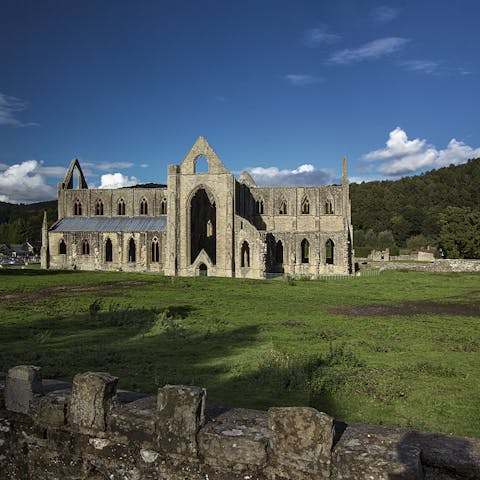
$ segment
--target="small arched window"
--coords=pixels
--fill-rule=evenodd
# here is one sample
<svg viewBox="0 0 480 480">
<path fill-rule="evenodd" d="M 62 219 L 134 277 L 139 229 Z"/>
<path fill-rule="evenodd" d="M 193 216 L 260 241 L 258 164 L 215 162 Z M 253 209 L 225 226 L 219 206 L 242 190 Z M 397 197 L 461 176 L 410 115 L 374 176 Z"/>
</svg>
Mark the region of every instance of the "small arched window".
<svg viewBox="0 0 480 480">
<path fill-rule="evenodd" d="M 63 238 L 62 238 L 59 243 L 59 250 L 58 248 L 59 254 L 65 254 L 67 253 L 67 249 L 66 244 Z"/>
<path fill-rule="evenodd" d="M 301 208 L 301 214 L 309 214 L 310 212 L 310 205 L 308 197 L 305 196 L 302 201 Z"/>
<path fill-rule="evenodd" d="M 264 203 L 263 199 L 258 199 L 256 202 L 256 213 L 259 214 L 264 214 Z"/>
<path fill-rule="evenodd" d="M 160 253 L 159 247 L 159 243 L 157 238 L 155 237 L 152 242 L 151 247 L 151 261 L 156 263 L 159 262 L 159 257 L 160 257 L 159 253 Z"/>
<path fill-rule="evenodd" d="M 128 248 L 128 262 L 135 262 L 136 260 L 136 248 L 135 241 L 133 237 L 131 237 L 129 241 Z"/>
<path fill-rule="evenodd" d="M 167 202 L 166 198 L 163 198 L 160 204 L 160 214 L 163 215 L 167 214 Z"/>
<path fill-rule="evenodd" d="M 284 198 L 281 202 L 279 210 L 279 214 L 282 215 L 286 215 L 287 213 L 287 203 L 285 199 Z"/>
<path fill-rule="evenodd" d="M 326 264 L 334 264 L 334 242 L 330 239 L 328 239 L 325 245 L 325 252 Z"/>
<path fill-rule="evenodd" d="M 123 198 L 121 198 L 118 203 L 118 215 L 125 215 L 125 202 Z"/>
<path fill-rule="evenodd" d="M 325 214 L 332 214 L 334 213 L 333 206 L 333 202 L 331 200 L 327 200 L 325 203 Z"/>
<path fill-rule="evenodd" d="M 89 243 L 87 239 L 84 239 L 82 243 L 82 255 L 89 255 L 90 253 L 90 248 Z"/>
<path fill-rule="evenodd" d="M 283 245 L 281 241 L 280 240 L 276 243 L 275 254 L 275 260 L 277 264 L 282 264 L 283 262 Z"/>
<path fill-rule="evenodd" d="M 250 254 L 249 245 L 247 241 L 244 241 L 241 248 L 241 267 L 250 267 Z"/>
<path fill-rule="evenodd" d="M 107 238 L 105 245 L 105 261 L 108 262 L 112 262 L 113 260 L 113 249 L 112 242 L 110 238 Z"/>
<path fill-rule="evenodd" d="M 74 215 L 79 216 L 83 215 L 82 214 L 82 205 L 79 199 L 77 197 L 74 202 Z"/>
<path fill-rule="evenodd" d="M 309 263 L 310 251 L 310 247 L 309 243 L 307 239 L 303 239 L 301 243 L 301 262 L 304 263 Z"/>
<path fill-rule="evenodd" d="M 95 214 L 98 215 L 103 215 L 104 213 L 104 209 L 103 202 L 101 199 L 97 199 L 96 201 L 95 208 Z"/>
<path fill-rule="evenodd" d="M 148 213 L 148 204 L 146 198 L 144 198 L 141 200 L 140 207 L 140 214 L 143 215 L 147 215 Z"/>
</svg>

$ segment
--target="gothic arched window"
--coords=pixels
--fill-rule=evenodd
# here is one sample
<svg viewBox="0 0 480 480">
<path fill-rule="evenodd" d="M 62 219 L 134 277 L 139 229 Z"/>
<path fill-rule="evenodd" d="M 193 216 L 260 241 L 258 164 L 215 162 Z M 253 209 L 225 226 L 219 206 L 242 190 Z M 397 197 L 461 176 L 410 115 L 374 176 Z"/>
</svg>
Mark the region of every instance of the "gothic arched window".
<svg viewBox="0 0 480 480">
<path fill-rule="evenodd" d="M 83 215 L 82 214 L 82 205 L 79 199 L 77 197 L 74 202 L 74 215 L 79 216 Z"/>
<path fill-rule="evenodd" d="M 103 215 L 104 213 L 104 209 L 103 202 L 101 199 L 97 199 L 96 201 L 95 208 L 95 215 Z"/>
<path fill-rule="evenodd" d="M 87 239 L 84 239 L 82 243 L 82 255 L 89 255 L 90 253 L 90 248 L 89 243 Z"/>
<path fill-rule="evenodd" d="M 67 253 L 67 249 L 66 244 L 63 238 L 62 238 L 59 243 L 59 250 L 58 248 L 59 254 L 65 254 Z"/>
<path fill-rule="evenodd" d="M 125 215 L 125 202 L 123 198 L 121 198 L 118 203 L 118 215 Z"/>
<path fill-rule="evenodd" d="M 301 262 L 304 263 L 309 263 L 310 251 L 310 245 L 307 239 L 303 239 L 301 243 Z"/>
<path fill-rule="evenodd" d="M 159 243 L 157 238 L 155 237 L 152 242 L 151 247 L 151 261 L 154 262 L 159 262 L 159 257 L 160 257 L 159 253 L 160 253 L 159 247 Z"/>
<path fill-rule="evenodd" d="M 140 207 L 140 214 L 143 215 L 147 215 L 148 213 L 148 204 L 146 198 L 144 198 L 141 200 Z"/>
<path fill-rule="evenodd" d="M 301 214 L 309 214 L 310 212 L 310 205 L 308 197 L 305 196 L 302 201 L 301 208 Z"/>
</svg>

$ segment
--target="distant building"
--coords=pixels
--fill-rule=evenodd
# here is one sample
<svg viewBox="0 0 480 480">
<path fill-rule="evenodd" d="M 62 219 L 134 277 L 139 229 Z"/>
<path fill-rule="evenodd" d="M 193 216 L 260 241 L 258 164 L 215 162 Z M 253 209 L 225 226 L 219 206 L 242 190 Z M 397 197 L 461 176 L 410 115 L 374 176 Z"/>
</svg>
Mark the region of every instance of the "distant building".
<svg viewBox="0 0 480 480">
<path fill-rule="evenodd" d="M 258 278 L 283 273 L 297 275 L 352 274 L 353 250 L 353 234 L 346 165 L 344 158 L 342 185 L 310 187 L 258 187 L 246 171 L 237 179 L 224 166 L 204 137 L 199 137 L 182 162 L 168 167 L 168 185 L 152 185 L 113 189 L 88 189 L 79 161 L 73 160 L 64 180 L 58 187 L 58 220 L 48 229 L 44 220 L 42 256 L 43 268 L 62 269 L 145 271 L 163 272 L 167 275 L 190 276 L 203 275 Z M 203 156 L 209 168 L 204 172 L 197 171 L 197 162 Z"/>
</svg>

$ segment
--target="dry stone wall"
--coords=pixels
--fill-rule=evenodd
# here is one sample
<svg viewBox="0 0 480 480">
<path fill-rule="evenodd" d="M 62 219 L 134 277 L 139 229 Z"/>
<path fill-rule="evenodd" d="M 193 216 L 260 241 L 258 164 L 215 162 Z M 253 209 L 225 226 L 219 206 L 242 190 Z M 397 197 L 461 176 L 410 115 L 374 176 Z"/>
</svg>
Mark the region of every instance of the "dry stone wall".
<svg viewBox="0 0 480 480">
<path fill-rule="evenodd" d="M 383 426 L 344 424 L 315 409 L 303 407 L 271 408 L 268 412 L 244 409 L 224 408 L 207 405 L 205 388 L 167 385 L 159 389 L 156 397 L 117 390 L 118 378 L 102 372 L 89 372 L 75 375 L 73 384 L 42 379 L 40 368 L 32 366 L 19 366 L 10 369 L 7 375 L 0 376 L 0 479 L 99 480 L 311 480 L 316 479 L 429 480 L 480 479 L 480 439 L 465 438 L 411 431 Z"/>
</svg>

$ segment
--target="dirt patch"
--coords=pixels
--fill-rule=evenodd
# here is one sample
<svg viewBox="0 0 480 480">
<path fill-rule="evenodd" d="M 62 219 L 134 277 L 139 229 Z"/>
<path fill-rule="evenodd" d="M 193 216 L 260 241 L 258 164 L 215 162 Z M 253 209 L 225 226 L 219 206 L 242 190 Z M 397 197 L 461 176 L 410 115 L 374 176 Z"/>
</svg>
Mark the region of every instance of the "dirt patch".
<svg viewBox="0 0 480 480">
<path fill-rule="evenodd" d="M 79 285 L 57 286 L 43 288 L 30 292 L 16 292 L 0 294 L 0 301 L 31 301 L 59 294 L 66 293 L 89 292 L 89 291 L 100 292 L 104 292 L 108 291 L 128 288 L 128 287 L 144 285 L 150 283 L 145 281 L 121 281 L 123 282 L 108 283 L 104 283 L 96 285 Z"/>
<path fill-rule="evenodd" d="M 430 301 L 414 301 L 393 305 L 373 305 L 346 307 L 334 307 L 328 310 L 334 313 L 347 315 L 366 316 L 383 316 L 404 315 L 408 316 L 415 315 L 422 315 L 426 314 L 435 315 L 467 316 L 480 318 L 480 301 L 475 301 L 468 303 L 441 303 Z"/>
</svg>

